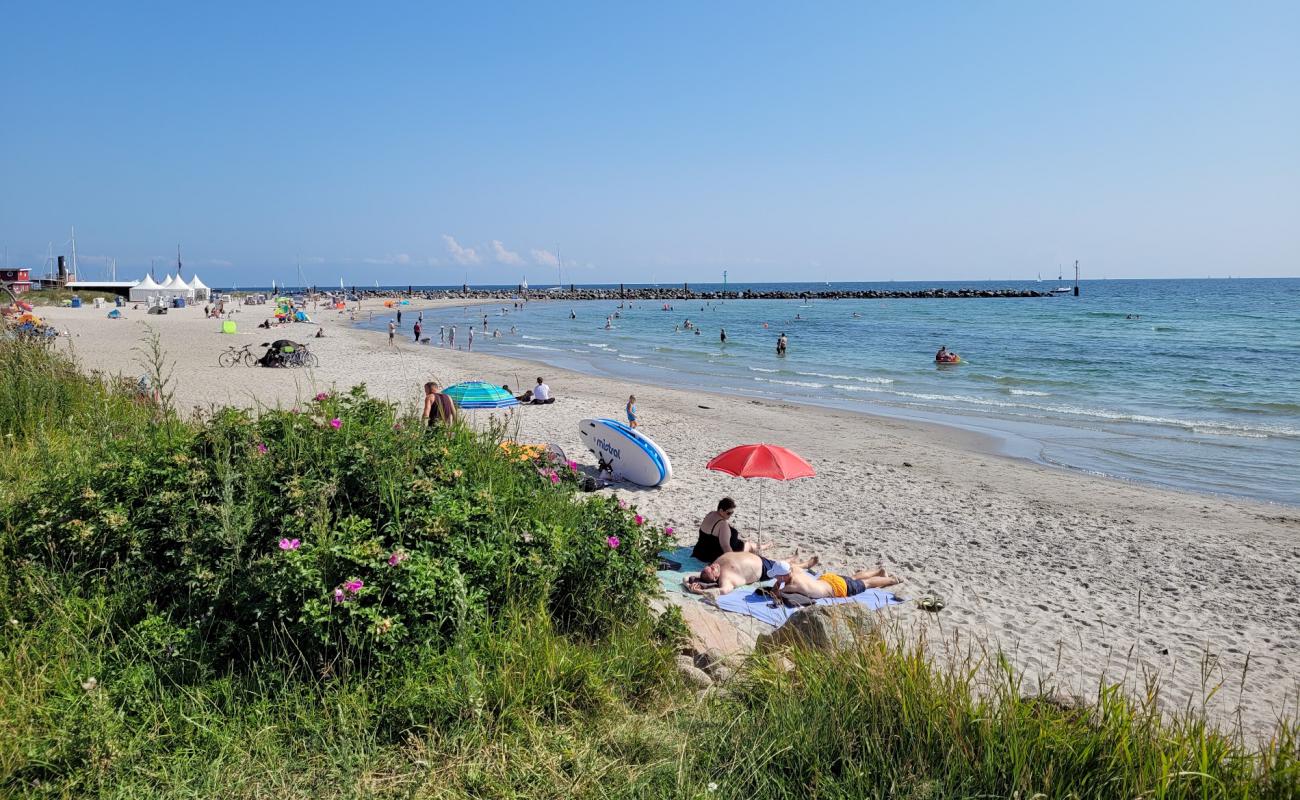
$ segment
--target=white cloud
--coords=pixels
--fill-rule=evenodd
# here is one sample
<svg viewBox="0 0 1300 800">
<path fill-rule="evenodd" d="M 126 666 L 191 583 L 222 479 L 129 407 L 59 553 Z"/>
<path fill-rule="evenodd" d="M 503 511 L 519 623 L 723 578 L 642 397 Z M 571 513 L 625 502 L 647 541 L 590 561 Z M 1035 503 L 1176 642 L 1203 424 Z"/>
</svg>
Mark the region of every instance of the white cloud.
<svg viewBox="0 0 1300 800">
<path fill-rule="evenodd" d="M 557 255 L 546 250 L 533 249 L 531 252 L 534 262 L 539 265 L 553 267 L 558 266 L 559 262 Z"/>
<path fill-rule="evenodd" d="M 491 243 L 492 250 L 495 258 L 498 263 L 509 265 L 521 265 L 525 263 L 523 258 L 517 253 L 508 250 L 500 240 L 493 240 Z"/>
<path fill-rule="evenodd" d="M 449 253 L 456 262 L 463 265 L 477 264 L 481 262 L 481 257 L 474 248 L 461 246 L 454 237 L 444 234 L 442 238 L 446 244 Z"/>
<path fill-rule="evenodd" d="M 396 254 L 388 254 L 382 257 L 371 257 L 363 259 L 363 263 L 375 265 L 409 265 L 413 261 L 412 256 L 406 253 L 398 253 Z"/>
</svg>

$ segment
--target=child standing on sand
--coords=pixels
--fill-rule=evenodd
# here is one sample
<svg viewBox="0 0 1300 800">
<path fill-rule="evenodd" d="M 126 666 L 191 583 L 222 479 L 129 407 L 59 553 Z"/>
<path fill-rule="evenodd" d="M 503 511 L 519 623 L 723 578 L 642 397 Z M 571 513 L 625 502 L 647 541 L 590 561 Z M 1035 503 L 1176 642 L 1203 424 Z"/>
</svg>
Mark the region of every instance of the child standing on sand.
<svg viewBox="0 0 1300 800">
<path fill-rule="evenodd" d="M 636 403 L 636 399 L 634 395 L 630 395 L 626 405 L 626 414 L 629 422 L 629 426 L 634 429 L 638 427 Z"/>
</svg>

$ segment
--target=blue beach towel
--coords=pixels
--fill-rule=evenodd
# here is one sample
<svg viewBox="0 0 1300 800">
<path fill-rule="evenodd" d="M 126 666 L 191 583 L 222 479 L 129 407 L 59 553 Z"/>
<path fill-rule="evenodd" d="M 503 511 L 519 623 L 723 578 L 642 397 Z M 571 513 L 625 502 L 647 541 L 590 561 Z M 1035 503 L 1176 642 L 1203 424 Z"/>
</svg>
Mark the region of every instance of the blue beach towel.
<svg viewBox="0 0 1300 800">
<path fill-rule="evenodd" d="M 674 550 L 661 552 L 660 556 L 681 564 L 681 568 L 677 570 L 662 570 L 656 572 L 665 591 L 681 594 L 687 594 L 681 585 L 688 575 L 698 575 L 708 564 L 691 556 L 693 548 L 688 546 L 678 548 Z"/>
<path fill-rule="evenodd" d="M 742 587 L 718 598 L 716 602 L 717 606 L 723 610 L 752 616 L 759 620 L 775 627 L 779 627 L 799 609 L 788 608 L 783 605 L 773 607 L 770 599 L 761 595 L 750 589 Z M 856 603 L 875 610 L 903 602 L 891 592 L 880 589 L 869 589 L 854 596 L 845 598 L 824 598 L 816 600 L 817 605 L 837 605 L 849 603 Z"/>
</svg>

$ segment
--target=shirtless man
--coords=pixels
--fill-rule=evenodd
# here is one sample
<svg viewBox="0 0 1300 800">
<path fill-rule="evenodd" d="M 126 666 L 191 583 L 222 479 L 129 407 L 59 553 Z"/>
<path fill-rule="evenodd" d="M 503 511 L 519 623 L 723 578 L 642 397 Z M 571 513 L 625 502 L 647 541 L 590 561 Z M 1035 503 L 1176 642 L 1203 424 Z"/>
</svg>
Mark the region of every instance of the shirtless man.
<svg viewBox="0 0 1300 800">
<path fill-rule="evenodd" d="M 740 586 L 766 580 L 777 574 L 788 574 L 795 569 L 802 570 L 816 566 L 819 560 L 816 556 L 804 561 L 787 562 L 769 559 L 751 551 L 731 551 L 723 554 L 704 569 L 697 578 L 688 578 L 684 588 L 694 593 L 711 596 L 725 594 Z M 703 588 L 702 583 L 717 584 L 717 588 Z"/>
<path fill-rule="evenodd" d="M 827 572 L 818 577 L 808 574 L 800 564 L 789 564 L 777 563 L 768 569 L 768 574 L 776 579 L 773 589 L 778 596 L 783 592 L 802 594 L 813 599 L 850 597 L 869 589 L 883 588 L 900 583 L 900 578 L 886 574 L 883 567 L 867 570 L 860 570 L 849 576 Z"/>
</svg>

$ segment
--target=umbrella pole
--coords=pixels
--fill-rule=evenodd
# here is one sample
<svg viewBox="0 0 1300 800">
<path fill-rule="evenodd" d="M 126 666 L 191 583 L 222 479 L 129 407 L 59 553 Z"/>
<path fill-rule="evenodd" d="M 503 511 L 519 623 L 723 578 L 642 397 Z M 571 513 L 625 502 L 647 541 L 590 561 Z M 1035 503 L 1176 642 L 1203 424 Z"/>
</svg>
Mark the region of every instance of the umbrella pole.
<svg viewBox="0 0 1300 800">
<path fill-rule="evenodd" d="M 759 551 L 762 551 L 762 537 L 761 533 L 762 517 L 762 505 L 764 485 L 760 483 L 760 492 L 758 512 L 758 524 L 757 539 Z"/>
</svg>

